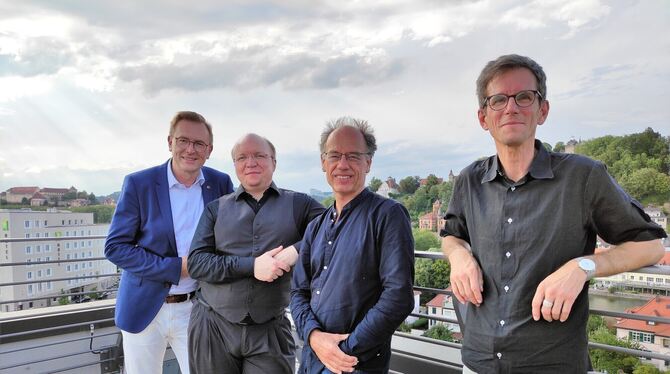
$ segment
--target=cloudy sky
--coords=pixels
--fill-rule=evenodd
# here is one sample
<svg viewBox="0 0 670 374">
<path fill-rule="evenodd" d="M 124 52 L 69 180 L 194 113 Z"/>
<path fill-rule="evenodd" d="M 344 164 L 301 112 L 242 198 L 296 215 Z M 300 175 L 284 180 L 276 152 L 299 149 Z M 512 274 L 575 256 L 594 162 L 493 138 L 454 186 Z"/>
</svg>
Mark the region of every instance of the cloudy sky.
<svg viewBox="0 0 670 374">
<path fill-rule="evenodd" d="M 74 187 L 101 195 L 119 190 L 124 174 L 167 161 L 169 154 L 166 139 L 170 117 L 178 110 L 196 110 L 214 124 L 214 149 L 208 165 L 233 173 L 229 151 L 234 141 L 247 132 L 261 133 L 274 142 L 278 150 L 278 168 L 274 178 L 279 185 L 297 190 L 328 189 L 319 165 L 318 136 L 326 121 L 347 115 L 368 120 L 377 132 L 379 147 L 370 176 L 380 177 L 456 173 L 474 159 L 495 152 L 489 135 L 478 126 L 474 82 L 484 63 L 502 54 L 517 53 L 533 57 L 546 69 L 551 113 L 537 136 L 548 143 L 638 132 L 648 127 L 670 136 L 670 8 L 667 1 L 538 0 L 534 1 L 418 1 L 201 1 L 162 0 L 130 1 L 0 0 L 0 190 L 22 185 L 49 187 Z"/>
</svg>

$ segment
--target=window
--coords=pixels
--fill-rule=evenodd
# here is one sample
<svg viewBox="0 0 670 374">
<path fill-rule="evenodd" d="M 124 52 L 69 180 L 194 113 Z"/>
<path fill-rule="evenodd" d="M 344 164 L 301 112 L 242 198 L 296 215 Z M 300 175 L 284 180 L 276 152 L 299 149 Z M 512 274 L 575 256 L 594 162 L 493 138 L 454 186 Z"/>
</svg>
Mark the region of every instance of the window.
<svg viewBox="0 0 670 374">
<path fill-rule="evenodd" d="M 90 265 L 88 265 L 90 269 L 91 268 L 93 267 L 92 262 L 87 263 Z"/>
<path fill-rule="evenodd" d="M 69 237 L 69 231 L 65 231 L 65 236 L 68 237 Z"/>
<path fill-rule="evenodd" d="M 33 276 L 32 272 L 28 271 L 30 272 L 27 272 L 27 279 L 32 279 L 33 277 Z"/>
<path fill-rule="evenodd" d="M 73 248 L 76 248 L 74 249 L 78 248 L 78 243 L 75 241 L 73 244 Z"/>
<path fill-rule="evenodd" d="M 25 236 L 25 238 L 28 238 L 26 239 L 30 238 L 30 234 L 28 233 L 26 233 Z"/>
<path fill-rule="evenodd" d="M 46 270 L 46 276 L 51 276 L 52 274 L 52 270 L 53 269 L 49 268 L 47 269 Z M 49 283 L 51 283 L 50 281 Z"/>
<path fill-rule="evenodd" d="M 71 259 L 70 255 L 71 256 L 70 254 L 66 254 L 66 259 L 69 260 Z"/>
<path fill-rule="evenodd" d="M 92 247 L 92 242 L 90 239 L 88 242 L 88 247 Z"/>
<path fill-rule="evenodd" d="M 42 270 L 38 270 L 37 273 L 37 277 L 40 278 L 42 277 Z"/>
<path fill-rule="evenodd" d="M 635 277 L 632 275 L 630 277 L 631 280 L 634 280 Z"/>
<path fill-rule="evenodd" d="M 629 331 L 629 340 L 641 342 L 646 343 L 653 343 L 653 334 L 635 331 Z"/>
<path fill-rule="evenodd" d="M 71 265 L 67 265 L 66 267 L 66 271 L 69 272 L 71 272 Z"/>
<path fill-rule="evenodd" d="M 68 241 L 65 246 L 66 249 L 69 249 L 70 248 L 70 244 Z"/>
<path fill-rule="evenodd" d="M 75 271 L 79 270 L 79 264 L 77 263 L 74 264 L 74 269 Z"/>
<path fill-rule="evenodd" d="M 77 259 L 78 257 L 78 253 L 74 253 L 74 259 Z"/>
<path fill-rule="evenodd" d="M 35 227 L 38 228 L 40 227 L 40 222 L 39 220 L 35 220 L 34 223 Z"/>
<path fill-rule="evenodd" d="M 68 225 L 71 225 L 72 224 L 70 219 L 69 221 L 68 219 Z"/>
<path fill-rule="evenodd" d="M 25 249 L 25 253 L 27 254 L 31 254 L 32 252 L 32 247 L 30 246 L 26 246 Z"/>
<path fill-rule="evenodd" d="M 91 230 L 88 230 L 88 235 L 91 236 Z"/>
<path fill-rule="evenodd" d="M 48 238 L 49 236 L 49 232 L 45 232 L 44 235 L 45 238 Z"/>
<path fill-rule="evenodd" d="M 648 277 L 646 278 L 647 282 L 653 282 L 654 278 L 652 277 Z"/>
<path fill-rule="evenodd" d="M 41 253 L 41 245 L 36 245 L 36 253 Z"/>
<path fill-rule="evenodd" d="M 83 248 L 85 247 L 85 242 L 83 241 L 80 242 L 80 247 Z M 82 234 L 83 236 L 83 231 Z"/>
<path fill-rule="evenodd" d="M 40 237 L 40 233 L 38 231 L 36 234 L 35 232 L 35 237 L 38 238 Z"/>
<path fill-rule="evenodd" d="M 643 277 L 641 276 L 639 276 L 639 281 L 643 281 Z"/>
<path fill-rule="evenodd" d="M 27 289 L 28 295 L 32 295 L 33 293 L 33 286 L 34 285 L 31 284 L 27 285 Z"/>
<path fill-rule="evenodd" d="M 81 268 L 84 269 L 86 268 L 86 264 L 84 261 L 81 265 Z"/>
<path fill-rule="evenodd" d="M 663 279 L 661 278 L 656 278 L 656 282 L 659 283 L 663 283 Z"/>
<path fill-rule="evenodd" d="M 25 221 L 24 222 L 24 228 L 28 229 L 29 228 L 31 227 L 31 221 L 27 220 Z"/>
<path fill-rule="evenodd" d="M 80 236 L 84 236 L 84 230 L 81 230 L 80 232 Z M 83 219 L 82 222 L 83 224 Z"/>
<path fill-rule="evenodd" d="M 47 227 L 48 223 L 48 221 L 46 220 L 43 221 L 43 226 L 46 227 Z"/>
<path fill-rule="evenodd" d="M 49 244 L 46 244 L 44 248 L 45 253 L 46 252 L 50 252 L 51 250 L 51 248 Z"/>
<path fill-rule="evenodd" d="M 65 223 L 65 220 L 62 220 L 62 224 L 64 227 Z"/>
<path fill-rule="evenodd" d="M 88 255 L 89 258 L 92 257 L 92 251 L 90 251 L 89 250 Z"/>
<path fill-rule="evenodd" d="M 48 283 L 47 281 L 47 287 L 46 285 L 47 290 L 52 290 L 52 283 L 50 280 Z"/>
</svg>

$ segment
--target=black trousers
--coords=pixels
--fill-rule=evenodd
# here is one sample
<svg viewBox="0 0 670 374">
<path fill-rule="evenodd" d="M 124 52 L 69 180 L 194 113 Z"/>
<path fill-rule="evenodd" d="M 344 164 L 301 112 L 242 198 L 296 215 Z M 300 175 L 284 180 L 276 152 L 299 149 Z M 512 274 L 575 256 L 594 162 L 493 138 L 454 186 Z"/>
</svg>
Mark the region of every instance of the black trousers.
<svg viewBox="0 0 670 374">
<path fill-rule="evenodd" d="M 229 322 L 210 307 L 195 299 L 191 315 L 188 331 L 189 335 L 189 366 L 192 374 L 211 373 L 242 374 L 292 374 L 295 369 L 295 345 L 291 331 L 290 321 L 283 314 L 272 320 L 262 324 L 245 326 Z"/>
</svg>

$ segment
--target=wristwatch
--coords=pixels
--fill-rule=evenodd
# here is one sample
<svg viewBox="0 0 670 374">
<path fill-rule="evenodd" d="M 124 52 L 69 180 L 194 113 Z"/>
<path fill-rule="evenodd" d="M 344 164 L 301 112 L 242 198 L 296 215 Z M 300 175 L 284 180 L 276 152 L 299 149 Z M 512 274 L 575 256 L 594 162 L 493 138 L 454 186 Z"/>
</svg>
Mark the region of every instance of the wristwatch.
<svg viewBox="0 0 670 374">
<path fill-rule="evenodd" d="M 594 261 L 592 259 L 584 257 L 581 257 L 576 259 L 579 267 L 581 269 L 586 273 L 587 277 L 587 281 L 593 279 L 596 273 L 596 265 Z"/>
</svg>

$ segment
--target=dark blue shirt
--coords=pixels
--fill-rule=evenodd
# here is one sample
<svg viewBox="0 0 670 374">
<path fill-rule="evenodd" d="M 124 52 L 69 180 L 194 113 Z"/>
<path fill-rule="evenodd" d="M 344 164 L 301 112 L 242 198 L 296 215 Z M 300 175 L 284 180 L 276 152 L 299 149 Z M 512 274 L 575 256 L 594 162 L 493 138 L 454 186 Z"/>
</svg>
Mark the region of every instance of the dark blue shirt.
<svg viewBox="0 0 670 374">
<path fill-rule="evenodd" d="M 357 369 L 372 372 L 384 372 L 388 370 L 391 338 L 394 331 L 414 308 L 413 288 L 414 269 L 413 240 L 409 215 L 406 209 L 399 203 L 376 194 L 365 189 L 342 209 L 341 215 L 338 220 L 336 209 L 332 206 L 308 225 L 303 241 L 299 259 L 295 267 L 291 295 L 291 309 L 298 334 L 305 341 L 300 371 L 311 373 L 320 372 L 325 368 L 308 345 L 309 334 L 315 329 L 330 333 L 351 334 L 339 345 L 343 352 L 358 358 L 359 362 Z"/>
</svg>

